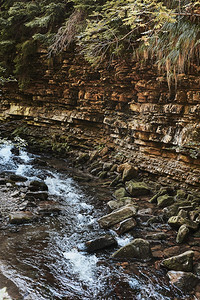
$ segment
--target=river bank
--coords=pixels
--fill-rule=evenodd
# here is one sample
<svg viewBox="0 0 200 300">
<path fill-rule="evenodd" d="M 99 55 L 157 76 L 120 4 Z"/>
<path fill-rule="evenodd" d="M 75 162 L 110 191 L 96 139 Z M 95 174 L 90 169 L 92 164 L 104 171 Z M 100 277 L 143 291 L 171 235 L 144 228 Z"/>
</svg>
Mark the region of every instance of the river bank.
<svg viewBox="0 0 200 300">
<path fill-rule="evenodd" d="M 31 166 L 36 166 L 44 171 L 52 168 L 62 173 L 70 173 L 74 179 L 85 191 L 90 190 L 94 196 L 92 202 L 98 211 L 98 215 L 95 224 L 95 230 L 92 235 L 92 240 L 98 239 L 106 233 L 113 235 L 117 239 L 123 239 L 120 245 L 103 250 L 96 249 L 92 252 L 98 253 L 105 252 L 108 258 L 118 249 L 130 243 L 136 239 L 141 238 L 149 243 L 151 250 L 151 258 L 145 257 L 141 260 L 136 257 L 122 257 L 112 262 L 119 269 L 122 277 L 123 272 L 137 276 L 151 278 L 151 286 L 159 285 L 165 299 L 170 299 L 172 295 L 178 299 L 191 299 L 199 299 L 199 289 L 197 284 L 188 291 L 184 283 L 185 277 L 180 280 L 180 275 L 178 278 L 182 285 L 181 291 L 175 287 L 177 282 L 171 286 L 167 277 L 167 269 L 162 267 L 162 263 L 164 259 L 179 255 L 188 251 L 193 251 L 193 271 L 195 276 L 199 276 L 200 241 L 199 230 L 199 196 L 198 191 L 180 188 L 178 184 L 174 186 L 168 185 L 162 186 L 147 175 L 143 173 L 126 160 L 120 153 L 111 158 L 113 152 L 108 147 L 104 147 L 90 152 L 76 151 L 68 154 L 67 160 L 46 156 L 34 157 L 31 162 Z M 30 194 L 29 187 L 33 186 L 28 178 L 28 186 L 26 181 L 16 181 L 10 172 L 3 174 L 1 192 L 6 193 L 6 197 L 2 195 L 1 199 L 6 199 L 5 204 L 11 199 L 11 209 L 18 210 L 23 202 L 22 212 L 27 211 L 38 216 L 38 210 L 42 205 L 44 210 L 44 199 L 35 201 L 36 194 Z M 127 217 L 132 220 L 132 227 L 123 226 L 127 218 L 123 213 L 121 220 L 112 221 L 112 225 L 101 229 L 98 224 L 97 220 L 116 209 L 122 208 L 127 205 L 135 208 L 135 214 Z M 176 241 L 179 223 L 175 224 L 176 230 L 169 223 L 169 218 L 177 215 L 184 220 L 182 225 L 186 225 L 190 232 L 182 243 Z M 125 293 L 123 284 L 119 281 L 115 288 L 115 294 L 107 295 L 104 299 L 113 299 L 131 295 L 130 290 Z M 20 233 L 24 228 L 30 228 L 22 218 L 22 225 L 9 225 L 9 215 L 12 211 L 8 211 L 4 219 L 6 226 L 17 232 L 19 227 Z M 13 157 L 14 161 L 20 162 L 20 155 L 15 153 Z M 43 182 L 47 175 L 45 171 L 39 180 Z M 45 217 L 40 215 L 39 223 L 43 224 Z M 26 170 L 29 174 L 33 173 L 32 167 Z M 26 197 L 29 192 L 29 198 L 22 202 L 22 197 Z M 163 299 L 158 296 L 152 295 L 152 299 Z M 29 219 L 32 223 L 37 225 L 38 221 Z M 28 161 L 23 161 L 23 165 L 30 165 Z M 132 290 L 136 293 L 138 287 L 134 286 Z M 179 270 L 184 263 L 179 262 Z M 191 272 L 185 272 L 192 278 Z M 88 242 L 86 235 L 83 242 Z M 23 237 L 27 234 L 25 229 Z M 45 209 L 50 209 L 46 205 Z M 191 224 L 195 227 L 190 228 Z M 40 195 L 42 191 L 38 191 Z"/>
</svg>

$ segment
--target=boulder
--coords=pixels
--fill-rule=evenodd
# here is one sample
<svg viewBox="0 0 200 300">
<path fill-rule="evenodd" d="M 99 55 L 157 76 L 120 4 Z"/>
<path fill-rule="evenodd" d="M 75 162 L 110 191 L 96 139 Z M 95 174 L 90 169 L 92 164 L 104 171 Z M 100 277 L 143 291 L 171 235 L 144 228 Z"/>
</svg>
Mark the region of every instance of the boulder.
<svg viewBox="0 0 200 300">
<path fill-rule="evenodd" d="M 135 239 L 132 242 L 121 248 L 112 255 L 113 258 L 125 259 L 132 259 L 136 258 L 141 259 L 150 259 L 152 256 L 151 250 L 149 242 L 143 239 L 139 238 Z"/>
<path fill-rule="evenodd" d="M 59 206 L 56 202 L 52 201 L 43 201 L 39 203 L 38 207 L 38 211 L 39 213 L 44 215 L 57 214 L 61 212 L 61 207 L 59 207 Z"/>
<path fill-rule="evenodd" d="M 88 241 L 85 243 L 86 249 L 89 253 L 94 252 L 101 249 L 107 248 L 112 246 L 113 247 L 117 246 L 117 242 L 113 236 L 109 234 L 108 234 L 101 236 L 93 240 Z"/>
<path fill-rule="evenodd" d="M 189 229 L 196 230 L 198 229 L 199 225 L 199 224 L 192 221 L 188 219 L 180 217 L 181 216 L 173 216 L 169 218 L 168 223 L 171 227 L 178 228 L 182 225 L 186 225 Z"/>
<path fill-rule="evenodd" d="M 200 279 L 197 276 L 190 272 L 174 271 L 169 271 L 167 274 L 172 285 L 181 290 L 185 292 L 187 292 L 191 291 L 200 283 Z"/>
<path fill-rule="evenodd" d="M 129 204 L 133 204 L 135 207 L 136 203 L 131 197 L 123 197 L 121 198 L 119 199 L 121 200 L 112 200 L 107 203 L 107 205 L 110 211 L 112 211 L 116 209 L 121 208 L 121 207 Z"/>
<path fill-rule="evenodd" d="M 122 176 L 122 181 L 125 182 L 137 177 L 138 173 L 138 168 L 135 167 L 130 164 L 131 165 L 128 165 L 124 168 Z"/>
<path fill-rule="evenodd" d="M 129 181 L 127 182 L 126 183 L 126 189 L 130 195 L 134 197 L 141 196 L 149 195 L 150 193 L 150 188 L 143 182 L 137 182 Z"/>
<path fill-rule="evenodd" d="M 183 226 L 182 224 L 178 231 L 177 235 L 176 240 L 177 243 L 181 243 L 185 241 L 189 233 L 189 231 L 188 227 L 184 224 Z"/>
<path fill-rule="evenodd" d="M 125 168 L 129 168 L 130 164 L 131 163 L 125 162 L 127 163 L 120 164 L 117 168 L 117 172 L 122 173 L 123 173 L 123 172 Z"/>
<path fill-rule="evenodd" d="M 48 193 L 44 191 L 39 191 L 37 192 L 27 192 L 25 198 L 25 200 L 35 200 L 46 201 L 48 197 Z"/>
<path fill-rule="evenodd" d="M 114 192 L 114 195 L 116 199 L 120 199 L 121 198 L 129 196 L 128 195 L 127 190 L 126 192 L 125 188 L 122 187 L 120 188 Z"/>
<path fill-rule="evenodd" d="M 193 260 L 194 252 L 192 251 L 187 251 L 179 255 L 168 258 L 164 260 L 163 260 L 161 265 L 165 267 L 170 270 L 181 271 L 189 272 L 192 271 L 193 267 Z"/>
<path fill-rule="evenodd" d="M 4 178 L 0 178 L 0 185 L 5 185 L 6 184 L 6 180 Z"/>
<path fill-rule="evenodd" d="M 131 217 L 132 218 L 129 218 L 121 222 L 120 223 L 118 229 L 117 227 L 117 231 L 120 235 L 125 233 L 133 229 L 137 226 L 137 223 L 135 219 Z"/>
<path fill-rule="evenodd" d="M 45 182 L 36 180 L 32 181 L 31 181 L 29 186 L 29 190 L 32 191 L 47 191 L 48 189 L 48 187 Z"/>
<path fill-rule="evenodd" d="M 173 197 L 166 194 L 162 196 L 159 196 L 157 199 L 157 201 L 158 207 L 162 208 L 172 205 L 174 203 L 174 199 Z"/>
<path fill-rule="evenodd" d="M 109 214 L 104 216 L 98 220 L 100 227 L 104 228 L 108 228 L 128 218 L 136 216 L 137 210 L 134 206 L 130 205 L 127 205 Z"/>
<path fill-rule="evenodd" d="M 18 211 L 11 213 L 9 216 L 9 220 L 11 224 L 19 224 L 28 223 L 34 220 L 35 218 L 35 214 L 34 216 L 31 212 L 27 211 L 21 212 L 23 211 Z"/>
<path fill-rule="evenodd" d="M 165 240 L 167 236 L 166 235 L 164 232 L 157 232 L 159 233 L 147 234 L 146 237 L 147 239 L 154 240 Z"/>
<path fill-rule="evenodd" d="M 27 178 L 23 176 L 15 174 L 11 174 L 9 177 L 10 180 L 16 182 L 23 182 L 27 181 Z"/>
</svg>

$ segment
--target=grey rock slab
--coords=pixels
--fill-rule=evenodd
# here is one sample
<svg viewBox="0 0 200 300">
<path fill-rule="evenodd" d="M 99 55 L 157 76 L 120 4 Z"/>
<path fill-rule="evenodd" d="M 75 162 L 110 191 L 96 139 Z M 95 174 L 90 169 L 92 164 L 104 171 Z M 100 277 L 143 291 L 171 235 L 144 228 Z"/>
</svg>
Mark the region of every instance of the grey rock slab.
<svg viewBox="0 0 200 300">
<path fill-rule="evenodd" d="M 112 255 L 112 258 L 125 259 L 132 259 L 136 258 L 141 259 L 150 259 L 152 256 L 151 250 L 149 242 L 143 239 L 139 238 L 138 238 L 136 239 L 135 239 L 130 243 L 123 247 L 122 247 Z"/>
<path fill-rule="evenodd" d="M 137 182 L 129 181 L 127 182 L 126 183 L 126 189 L 130 195 L 134 197 L 141 196 L 149 195 L 151 190 L 150 189 L 144 182 Z"/>
<path fill-rule="evenodd" d="M 102 217 L 98 220 L 100 227 L 104 228 L 108 228 L 128 218 L 136 216 L 137 210 L 134 206 L 130 205 L 127 205 Z"/>
<path fill-rule="evenodd" d="M 133 229 L 137 226 L 137 223 L 135 219 L 131 217 L 132 218 L 129 218 L 121 222 L 120 223 L 118 229 L 117 227 L 117 231 L 120 235 L 125 233 Z"/>
</svg>

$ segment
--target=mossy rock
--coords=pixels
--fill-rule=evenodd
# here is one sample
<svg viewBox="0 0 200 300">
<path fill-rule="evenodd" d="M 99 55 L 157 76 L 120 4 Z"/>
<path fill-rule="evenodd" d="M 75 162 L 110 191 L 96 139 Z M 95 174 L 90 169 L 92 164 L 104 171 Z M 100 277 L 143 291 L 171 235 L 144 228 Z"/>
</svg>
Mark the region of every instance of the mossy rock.
<svg viewBox="0 0 200 300">
<path fill-rule="evenodd" d="M 149 187 L 143 182 L 138 182 L 128 181 L 126 184 L 126 189 L 131 196 L 135 197 L 140 196 L 144 196 L 149 195 L 151 191 Z"/>
<path fill-rule="evenodd" d="M 192 251 L 187 251 L 179 255 L 168 258 L 162 261 L 161 265 L 165 267 L 170 270 L 181 271 L 189 272 L 192 271 L 193 267 L 193 260 L 194 252 Z"/>
<path fill-rule="evenodd" d="M 114 195 L 116 199 L 118 199 L 128 196 L 128 194 L 126 190 L 124 190 L 126 189 L 122 187 L 120 188 L 114 192 Z"/>
<path fill-rule="evenodd" d="M 198 230 L 199 226 L 199 224 L 192 221 L 188 219 L 180 217 L 181 216 L 173 216 L 169 218 L 168 223 L 171 227 L 178 228 L 183 225 L 185 225 L 190 229 L 194 230 Z"/>
<path fill-rule="evenodd" d="M 166 195 L 162 195 L 164 196 L 159 196 L 157 199 L 158 207 L 162 208 L 172 205 L 174 202 L 174 198 L 172 196 Z"/>
<path fill-rule="evenodd" d="M 132 242 L 121 248 L 112 255 L 112 258 L 116 258 L 125 260 L 130 259 L 138 258 L 139 259 L 150 259 L 152 256 L 151 250 L 149 242 L 143 239 L 139 238 L 132 241 Z"/>
<path fill-rule="evenodd" d="M 176 239 L 176 242 L 180 244 L 181 243 L 185 241 L 189 233 L 189 229 L 188 228 L 185 224 L 181 226 L 178 231 Z"/>
</svg>

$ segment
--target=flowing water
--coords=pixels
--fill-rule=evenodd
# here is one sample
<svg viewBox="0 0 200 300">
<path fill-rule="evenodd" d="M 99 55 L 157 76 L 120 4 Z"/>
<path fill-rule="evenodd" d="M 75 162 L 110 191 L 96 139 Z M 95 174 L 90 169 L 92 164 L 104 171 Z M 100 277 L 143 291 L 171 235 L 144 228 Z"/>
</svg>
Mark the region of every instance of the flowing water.
<svg viewBox="0 0 200 300">
<path fill-rule="evenodd" d="M 97 218 L 105 214 L 105 203 L 99 200 L 99 193 L 93 189 L 82 187 L 78 184 L 65 172 L 59 172 L 50 167 L 39 167 L 32 162 L 38 156 L 28 153 L 24 150 L 20 150 L 20 154 L 16 157 L 11 151 L 12 145 L 3 144 L 0 150 L 0 172 L 9 171 L 28 177 L 30 180 L 35 179 L 44 180 L 49 188 L 49 198 L 58 202 L 62 208 L 62 213 L 56 216 L 52 215 L 32 224 L 17 225 L 11 225 L 0 230 L 0 272 L 16 286 L 20 295 L 16 299 L 32 299 L 36 300 L 51 299 L 129 299 L 174 299 L 174 293 L 163 278 L 163 274 L 159 271 L 152 271 L 145 263 L 134 269 L 134 263 L 129 271 L 121 264 L 111 260 L 110 256 L 114 250 L 99 251 L 95 254 L 88 254 L 84 248 L 84 242 L 104 232 L 98 227 Z M 130 236 L 126 235 L 122 238 L 117 238 L 120 247 L 130 241 Z M 62 164 L 67 164 L 64 160 Z"/>
</svg>

